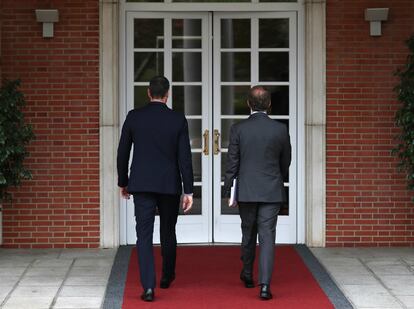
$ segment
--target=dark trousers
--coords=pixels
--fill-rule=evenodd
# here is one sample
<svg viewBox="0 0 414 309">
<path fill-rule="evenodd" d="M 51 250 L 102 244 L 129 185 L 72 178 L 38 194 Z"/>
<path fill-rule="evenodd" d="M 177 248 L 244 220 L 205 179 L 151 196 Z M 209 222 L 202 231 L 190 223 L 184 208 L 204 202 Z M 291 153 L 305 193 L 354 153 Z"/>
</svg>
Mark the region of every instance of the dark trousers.
<svg viewBox="0 0 414 309">
<path fill-rule="evenodd" d="M 276 235 L 276 227 L 278 214 L 280 210 L 281 204 L 279 203 L 255 203 L 239 202 L 239 211 L 241 219 L 242 238 L 241 251 L 241 259 L 243 263 L 243 271 L 246 276 L 252 276 L 253 268 L 255 257 L 256 243 L 257 235 L 259 235 L 260 256 L 259 257 L 259 284 L 270 284 L 273 271 L 274 259 L 274 251 Z"/>
<path fill-rule="evenodd" d="M 163 261 L 163 266 L 162 273 L 167 277 L 175 275 L 176 253 L 176 245 L 177 245 L 175 228 L 179 211 L 180 195 L 174 195 L 151 193 L 134 193 L 135 214 L 136 226 L 138 259 L 141 283 L 144 289 L 155 288 L 156 282 L 153 248 L 153 235 L 155 214 L 157 208 L 160 216 L 160 231 L 161 249 Z"/>
</svg>

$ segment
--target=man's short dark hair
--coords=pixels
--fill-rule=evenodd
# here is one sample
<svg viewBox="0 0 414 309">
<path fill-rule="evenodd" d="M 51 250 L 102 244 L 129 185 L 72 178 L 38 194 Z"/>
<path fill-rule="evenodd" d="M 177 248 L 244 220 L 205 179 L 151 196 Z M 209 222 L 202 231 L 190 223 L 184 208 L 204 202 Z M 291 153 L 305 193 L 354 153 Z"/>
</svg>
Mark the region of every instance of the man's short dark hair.
<svg viewBox="0 0 414 309">
<path fill-rule="evenodd" d="M 170 86 L 170 84 L 167 78 L 163 76 L 155 76 L 150 80 L 149 89 L 149 90 L 151 97 L 156 98 L 163 98 L 166 96 Z"/>
<path fill-rule="evenodd" d="M 269 91 L 263 87 L 261 86 L 253 86 L 249 91 L 248 96 L 248 100 L 250 108 L 254 111 L 265 111 L 270 107 L 271 101 L 271 96 Z"/>
</svg>

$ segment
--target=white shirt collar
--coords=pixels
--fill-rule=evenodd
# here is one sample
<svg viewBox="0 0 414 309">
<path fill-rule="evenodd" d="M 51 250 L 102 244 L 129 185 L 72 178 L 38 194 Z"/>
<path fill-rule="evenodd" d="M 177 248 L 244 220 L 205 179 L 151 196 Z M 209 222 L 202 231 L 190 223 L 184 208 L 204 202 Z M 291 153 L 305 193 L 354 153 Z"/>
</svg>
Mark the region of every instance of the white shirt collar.
<svg viewBox="0 0 414 309">
<path fill-rule="evenodd" d="M 267 114 L 267 112 L 265 111 L 255 111 L 251 110 L 251 115 L 258 113 L 262 113 Z"/>
<path fill-rule="evenodd" d="M 153 102 L 164 103 L 164 104 L 166 103 L 160 100 L 154 99 L 150 101 Z"/>
</svg>

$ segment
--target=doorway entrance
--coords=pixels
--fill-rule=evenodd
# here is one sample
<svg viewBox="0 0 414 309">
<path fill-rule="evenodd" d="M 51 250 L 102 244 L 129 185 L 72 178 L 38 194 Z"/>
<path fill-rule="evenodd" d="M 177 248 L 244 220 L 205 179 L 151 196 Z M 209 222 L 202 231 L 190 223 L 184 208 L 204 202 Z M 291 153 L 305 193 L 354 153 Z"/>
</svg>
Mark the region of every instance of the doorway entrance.
<svg viewBox="0 0 414 309">
<path fill-rule="evenodd" d="M 297 135 L 297 39 L 296 12 L 126 12 L 126 110 L 137 108 L 147 103 L 146 91 L 149 79 L 155 75 L 165 75 L 171 82 L 171 91 L 168 106 L 185 114 L 188 121 L 195 182 L 193 209 L 191 213 L 179 216 L 177 227 L 178 243 L 241 242 L 240 220 L 237 209 L 229 208 L 222 194 L 230 126 L 248 117 L 250 112 L 246 104 L 247 92 L 250 87 L 258 84 L 266 86 L 272 94 L 271 118 L 285 123 L 289 128 L 292 146 L 292 162 L 288 178 L 285 183 L 289 203 L 282 211 L 277 224 L 277 243 L 297 243 L 297 204 L 296 191 L 297 157 L 296 153 Z M 123 202 L 126 210 L 125 223 L 127 244 L 135 244 L 135 226 L 133 200 Z M 159 221 L 157 217 L 154 232 L 154 243 L 159 242 Z"/>
</svg>

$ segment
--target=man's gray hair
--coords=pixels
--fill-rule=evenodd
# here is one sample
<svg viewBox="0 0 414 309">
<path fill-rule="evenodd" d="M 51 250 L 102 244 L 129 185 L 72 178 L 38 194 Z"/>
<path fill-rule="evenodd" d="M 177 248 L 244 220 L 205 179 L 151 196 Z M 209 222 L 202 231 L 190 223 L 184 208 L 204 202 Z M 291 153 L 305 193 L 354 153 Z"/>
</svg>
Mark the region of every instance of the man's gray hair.
<svg viewBox="0 0 414 309">
<path fill-rule="evenodd" d="M 250 108 L 254 111 L 266 111 L 270 107 L 271 101 L 271 96 L 269 91 L 263 87 L 261 86 L 253 86 L 249 91 L 248 96 L 248 100 Z"/>
</svg>

